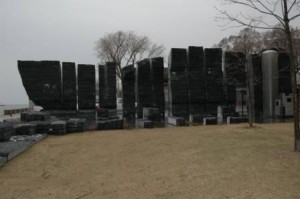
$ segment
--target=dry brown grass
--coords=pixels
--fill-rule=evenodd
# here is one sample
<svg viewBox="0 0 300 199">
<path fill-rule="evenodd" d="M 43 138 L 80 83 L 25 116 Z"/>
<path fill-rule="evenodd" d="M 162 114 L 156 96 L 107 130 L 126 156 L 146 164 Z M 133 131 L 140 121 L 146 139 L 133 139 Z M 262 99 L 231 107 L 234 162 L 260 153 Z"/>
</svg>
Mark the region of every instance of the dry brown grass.
<svg viewBox="0 0 300 199">
<path fill-rule="evenodd" d="M 74 134 L 61 137 L 50 137 L 34 146 L 0 169 L 0 181 L 1 193 L 0 198 L 42 198 L 83 199 L 94 198 L 124 198 L 129 199 L 152 198 L 156 199 L 183 198 L 203 198 L 207 199 L 226 198 L 272 198 L 285 199 L 300 198 L 300 154 L 292 152 L 293 139 L 292 134 L 292 124 L 273 124 L 259 125 L 254 129 L 245 128 L 245 124 L 240 125 L 172 128 L 146 130 L 133 130 L 98 132 L 79 134 Z"/>
</svg>

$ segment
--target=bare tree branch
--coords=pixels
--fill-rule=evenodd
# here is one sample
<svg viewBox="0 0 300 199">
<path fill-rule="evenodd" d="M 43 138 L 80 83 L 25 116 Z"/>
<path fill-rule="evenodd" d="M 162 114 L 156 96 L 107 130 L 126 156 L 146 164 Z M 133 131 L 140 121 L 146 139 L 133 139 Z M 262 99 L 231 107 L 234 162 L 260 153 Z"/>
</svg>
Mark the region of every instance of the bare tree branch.
<svg viewBox="0 0 300 199">
<path fill-rule="evenodd" d="M 296 15 L 292 17 L 291 17 L 289 21 L 295 20 L 296 18 L 300 17 L 300 14 L 298 14 Z"/>
</svg>

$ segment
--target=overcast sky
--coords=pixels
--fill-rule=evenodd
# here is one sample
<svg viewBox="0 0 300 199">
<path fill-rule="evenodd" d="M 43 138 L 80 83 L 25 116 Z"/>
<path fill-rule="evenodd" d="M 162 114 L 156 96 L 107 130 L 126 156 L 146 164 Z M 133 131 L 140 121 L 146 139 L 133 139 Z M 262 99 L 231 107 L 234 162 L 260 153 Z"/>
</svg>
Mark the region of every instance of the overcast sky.
<svg viewBox="0 0 300 199">
<path fill-rule="evenodd" d="M 214 8 L 215 5 L 219 5 L 218 0 L 0 0 L 0 103 L 9 104 L 23 104 L 28 102 L 28 98 L 22 84 L 20 76 L 17 69 L 17 60 L 48 60 L 71 61 L 77 64 L 96 64 L 97 60 L 94 50 L 94 45 L 96 40 L 106 33 L 122 30 L 132 30 L 142 35 L 146 35 L 154 42 L 165 46 L 167 55 L 171 47 L 180 47 L 185 48 L 191 45 L 210 47 L 231 33 L 237 33 L 240 29 L 231 29 L 224 31 L 215 20 L 217 12 Z"/>
</svg>

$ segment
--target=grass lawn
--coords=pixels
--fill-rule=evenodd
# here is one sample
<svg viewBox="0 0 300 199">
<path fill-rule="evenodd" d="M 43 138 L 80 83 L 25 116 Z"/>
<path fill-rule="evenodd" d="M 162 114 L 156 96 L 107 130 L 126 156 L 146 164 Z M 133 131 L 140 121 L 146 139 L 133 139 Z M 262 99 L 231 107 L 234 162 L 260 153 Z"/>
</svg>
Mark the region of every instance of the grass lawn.
<svg viewBox="0 0 300 199">
<path fill-rule="evenodd" d="M 60 137 L 51 136 L 37 144 L 10 162 L 0 169 L 0 181 L 1 193 L 0 198 L 9 199 L 15 198 L 28 199 L 39 198 L 43 199 L 54 198 L 68 199 L 111 198 L 140 199 L 148 198 L 161 199 L 185 198 L 224 199 L 230 198 L 281 199 L 300 199 L 300 153 L 293 153 L 293 132 L 291 123 L 271 124 L 258 125 L 252 129 L 247 128 L 246 124 L 236 125 L 207 126 L 191 127 L 113 131 L 72 134 Z"/>
</svg>

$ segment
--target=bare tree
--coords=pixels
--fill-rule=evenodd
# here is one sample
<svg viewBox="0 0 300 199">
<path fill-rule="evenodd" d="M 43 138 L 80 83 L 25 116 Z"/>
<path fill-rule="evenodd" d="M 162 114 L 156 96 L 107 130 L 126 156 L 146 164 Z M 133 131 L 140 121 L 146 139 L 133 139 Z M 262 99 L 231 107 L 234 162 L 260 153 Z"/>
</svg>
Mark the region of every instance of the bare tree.
<svg viewBox="0 0 300 199">
<path fill-rule="evenodd" d="M 239 35 L 235 37 L 235 40 L 233 44 L 233 51 L 239 52 L 243 52 L 246 57 L 246 59 L 240 60 L 240 62 L 244 62 L 246 71 L 246 78 L 247 98 L 248 119 L 249 123 L 249 127 L 253 127 L 254 122 L 253 111 L 254 106 L 254 101 L 253 94 L 254 96 L 253 85 L 252 65 L 251 58 L 250 54 L 256 53 L 260 51 L 262 47 L 261 36 L 261 34 L 255 30 L 256 29 L 249 27 L 245 28 L 239 32 Z"/>
<path fill-rule="evenodd" d="M 233 5 L 243 6 L 256 13 L 253 15 L 249 15 L 242 13 L 234 15 L 225 10 L 218 9 L 221 15 L 218 19 L 227 20 L 228 23 L 224 25 L 236 24 L 235 27 L 246 26 L 246 27 L 264 29 L 276 29 L 281 30 L 284 32 L 287 43 L 289 55 L 291 66 L 292 88 L 293 94 L 293 102 L 294 106 L 293 110 L 294 120 L 294 150 L 300 152 L 300 142 L 299 119 L 299 106 L 298 101 L 297 83 L 296 76 L 298 69 L 297 59 L 295 55 L 294 47 L 292 37 L 291 28 L 290 26 L 292 21 L 293 21 L 300 17 L 300 0 L 235 0 L 221 0 L 226 5 L 235 6 Z M 280 23 L 280 27 L 276 26 L 267 22 L 266 17 L 270 17 L 274 20 L 276 24 Z"/>
<path fill-rule="evenodd" d="M 252 53 L 256 53 L 260 51 L 261 51 L 262 47 L 261 36 L 262 35 L 253 28 L 250 28 L 248 27 L 240 31 L 239 35 L 236 36 L 233 44 L 233 48 L 232 50 L 237 52 L 241 52 L 245 53 L 245 55 Z"/>
<path fill-rule="evenodd" d="M 136 33 L 132 31 L 127 32 L 121 31 L 116 31 L 118 32 L 109 33 L 105 35 L 98 40 L 96 42 L 95 48 L 97 57 L 103 62 L 112 61 L 117 64 L 117 69 L 116 74 L 122 83 L 122 74 L 121 69 L 125 66 L 129 65 L 133 65 L 138 61 L 144 58 L 148 58 L 156 56 L 163 56 L 164 51 L 165 49 L 163 45 L 158 45 L 151 42 L 147 36 L 141 36 Z"/>
<path fill-rule="evenodd" d="M 235 35 L 230 35 L 229 37 L 225 37 L 217 44 L 213 45 L 214 48 L 222 48 L 223 51 L 232 51 L 234 39 L 235 37 Z"/>
<path fill-rule="evenodd" d="M 262 39 L 261 34 L 254 29 L 255 28 L 246 27 L 240 31 L 238 35 L 231 35 L 227 38 L 222 39 L 218 45 L 217 46 L 222 48 L 226 51 L 241 52 L 246 56 L 242 58 L 238 56 L 236 56 L 237 60 L 242 64 L 240 65 L 244 65 L 246 70 L 246 76 L 247 102 L 247 106 L 249 123 L 249 127 L 253 127 L 254 120 L 253 113 L 253 107 L 254 102 L 253 93 L 253 87 L 252 89 L 253 84 L 252 82 L 253 78 L 250 59 L 251 58 L 250 54 L 260 52 L 262 48 L 262 44 L 261 39 Z"/>
<path fill-rule="evenodd" d="M 264 47 L 269 49 L 271 48 L 275 48 L 278 50 L 283 50 L 288 51 L 288 47 L 286 38 L 285 33 L 283 30 L 279 29 L 272 29 L 274 30 L 269 30 L 263 33 L 263 45 Z M 297 27 L 295 28 L 291 28 L 292 39 L 294 47 L 294 50 L 297 56 L 299 56 L 300 54 L 300 31 Z M 279 23 L 277 26 L 281 26 Z"/>
<path fill-rule="evenodd" d="M 243 29 L 236 35 L 231 35 L 228 37 L 223 38 L 215 47 L 217 47 L 221 48 L 226 51 L 242 52 L 246 54 L 251 53 L 256 53 L 261 51 L 263 47 L 262 42 L 262 35 L 253 28 L 252 28 L 247 27 Z"/>
</svg>

